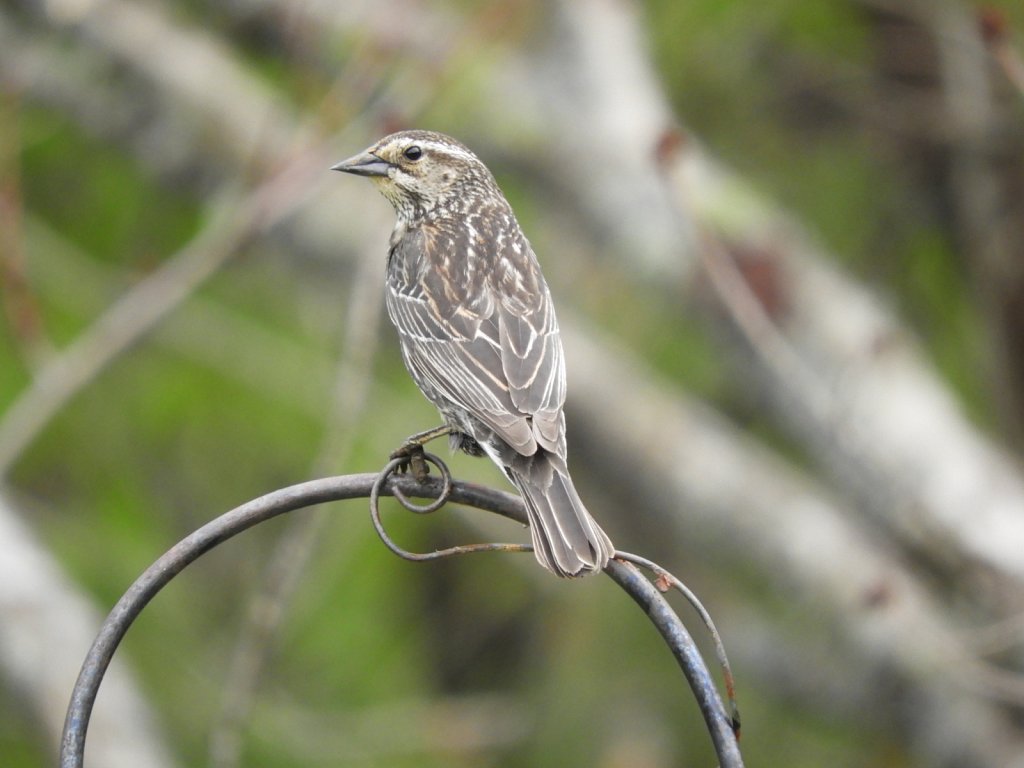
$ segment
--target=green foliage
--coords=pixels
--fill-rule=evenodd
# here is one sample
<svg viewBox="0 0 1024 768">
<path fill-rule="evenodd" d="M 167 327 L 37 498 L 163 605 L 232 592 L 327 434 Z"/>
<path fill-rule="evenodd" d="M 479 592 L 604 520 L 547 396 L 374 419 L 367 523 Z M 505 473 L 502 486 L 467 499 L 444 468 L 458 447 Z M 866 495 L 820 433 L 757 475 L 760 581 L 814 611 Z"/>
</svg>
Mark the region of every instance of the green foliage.
<svg viewBox="0 0 1024 768">
<path fill-rule="evenodd" d="M 21 156 L 24 205 L 96 259 L 144 269 L 161 255 L 171 252 L 195 232 L 202 204 L 173 190 L 152 183 L 133 159 L 125 155 L 121 147 L 109 145 L 84 135 L 74 122 L 60 114 L 27 105 L 19 113 L 25 139 Z"/>
</svg>

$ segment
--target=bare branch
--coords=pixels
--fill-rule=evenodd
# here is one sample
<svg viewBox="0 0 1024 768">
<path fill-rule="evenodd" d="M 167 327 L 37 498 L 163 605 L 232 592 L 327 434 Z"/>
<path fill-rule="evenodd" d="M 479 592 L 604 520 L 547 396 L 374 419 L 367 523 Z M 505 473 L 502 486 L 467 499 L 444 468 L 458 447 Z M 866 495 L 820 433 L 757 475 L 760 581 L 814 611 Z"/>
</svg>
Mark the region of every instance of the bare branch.
<svg viewBox="0 0 1024 768">
<path fill-rule="evenodd" d="M 330 518 L 323 509 L 291 519 L 287 528 L 279 537 L 264 569 L 264 579 L 249 599 L 249 607 L 245 621 L 239 632 L 224 684 L 219 720 L 209 736 L 210 765 L 216 768 L 231 768 L 239 763 L 241 752 L 241 730 L 248 716 L 259 677 L 288 607 Z M 363 412 L 370 389 L 370 370 L 378 343 L 379 318 L 383 295 L 379 288 L 379 269 L 375 260 L 363 257 L 349 294 L 341 356 L 338 363 L 332 400 L 325 417 L 325 434 L 313 474 L 324 474 L 334 466 L 344 466 L 351 450 L 353 432 Z"/>
<path fill-rule="evenodd" d="M 186 299 L 250 238 L 291 213 L 303 200 L 312 170 L 320 171 L 324 165 L 305 155 L 261 186 L 257 192 L 243 200 L 231 199 L 223 204 L 215 221 L 184 249 L 165 262 L 159 269 L 115 303 L 70 345 L 47 362 L 24 393 L 8 408 L 0 422 L 0 478 L 5 475 L 23 451 L 70 399 L 92 380 L 112 361 L 140 340 Z"/>
</svg>

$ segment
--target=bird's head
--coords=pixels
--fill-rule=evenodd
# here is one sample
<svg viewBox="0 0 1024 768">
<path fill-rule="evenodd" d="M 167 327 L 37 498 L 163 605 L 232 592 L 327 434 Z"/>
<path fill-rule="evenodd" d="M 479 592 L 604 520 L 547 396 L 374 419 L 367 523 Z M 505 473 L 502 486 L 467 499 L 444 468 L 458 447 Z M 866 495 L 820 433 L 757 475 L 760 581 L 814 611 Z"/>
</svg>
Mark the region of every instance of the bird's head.
<svg viewBox="0 0 1024 768">
<path fill-rule="evenodd" d="M 440 133 L 418 130 L 397 132 L 385 137 L 366 150 L 333 166 L 332 169 L 371 178 L 394 207 L 401 220 L 412 221 L 438 209 L 455 212 L 466 204 L 474 192 L 481 192 L 494 187 L 493 177 L 480 160 L 458 141 Z"/>
</svg>

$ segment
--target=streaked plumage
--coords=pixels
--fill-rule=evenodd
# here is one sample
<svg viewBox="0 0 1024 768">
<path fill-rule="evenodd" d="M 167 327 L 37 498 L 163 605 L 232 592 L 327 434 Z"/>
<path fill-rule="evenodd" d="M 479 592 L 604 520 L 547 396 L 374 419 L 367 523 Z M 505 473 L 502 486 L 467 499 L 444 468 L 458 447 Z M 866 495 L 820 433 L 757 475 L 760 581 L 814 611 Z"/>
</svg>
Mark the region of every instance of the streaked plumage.
<svg viewBox="0 0 1024 768">
<path fill-rule="evenodd" d="M 415 382 L 452 428 L 452 445 L 474 455 L 487 454 L 519 489 L 527 504 L 535 552 L 540 563 L 560 576 L 576 576 L 602 569 L 615 550 L 610 541 L 586 510 L 576 492 L 567 469 L 564 406 L 566 391 L 564 357 L 551 297 L 535 255 L 491 173 L 474 154 L 454 139 L 431 131 L 404 131 L 384 138 L 365 152 L 336 165 L 334 169 L 371 177 L 396 210 L 397 220 L 391 239 L 386 274 L 387 311 L 399 334 L 404 362 Z"/>
</svg>

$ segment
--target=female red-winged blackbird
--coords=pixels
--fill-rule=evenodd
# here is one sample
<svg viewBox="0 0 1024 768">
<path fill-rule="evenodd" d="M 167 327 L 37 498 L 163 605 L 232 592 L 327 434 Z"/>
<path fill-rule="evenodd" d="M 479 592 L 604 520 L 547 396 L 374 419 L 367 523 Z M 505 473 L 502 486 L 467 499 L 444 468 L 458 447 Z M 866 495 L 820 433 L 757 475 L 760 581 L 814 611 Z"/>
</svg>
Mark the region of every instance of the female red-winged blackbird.
<svg viewBox="0 0 1024 768">
<path fill-rule="evenodd" d="M 370 177 L 397 211 L 397 222 L 391 237 L 386 273 L 387 309 L 400 337 L 403 359 L 415 383 L 442 414 L 453 446 L 473 455 L 487 454 L 505 473 L 525 499 L 537 561 L 561 577 L 579 576 L 602 569 L 614 552 L 613 544 L 583 506 L 567 470 L 564 407 L 566 386 L 563 352 L 551 297 L 536 258 L 509 205 L 486 166 L 462 144 L 445 135 L 424 131 L 405 131 L 385 137 L 364 152 L 336 165 L 332 169 Z"/>
</svg>

